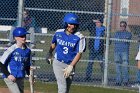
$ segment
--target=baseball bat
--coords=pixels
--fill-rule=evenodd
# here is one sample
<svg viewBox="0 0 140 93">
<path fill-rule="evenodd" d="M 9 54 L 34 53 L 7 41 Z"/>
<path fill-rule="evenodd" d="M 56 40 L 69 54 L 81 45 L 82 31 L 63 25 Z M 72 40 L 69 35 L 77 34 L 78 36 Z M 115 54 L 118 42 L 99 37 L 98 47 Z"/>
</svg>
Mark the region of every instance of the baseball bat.
<svg viewBox="0 0 140 93">
<path fill-rule="evenodd" d="M 34 69 L 31 68 L 30 71 L 30 89 L 31 93 L 34 93 L 34 83 L 33 85 L 34 81 Z"/>
</svg>

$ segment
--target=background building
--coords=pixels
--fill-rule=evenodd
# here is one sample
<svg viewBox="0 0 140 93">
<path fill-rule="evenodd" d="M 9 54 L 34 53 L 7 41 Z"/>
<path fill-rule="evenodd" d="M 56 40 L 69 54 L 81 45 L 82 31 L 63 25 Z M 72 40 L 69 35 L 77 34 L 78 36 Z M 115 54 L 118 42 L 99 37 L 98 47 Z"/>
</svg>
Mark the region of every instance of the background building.
<svg viewBox="0 0 140 93">
<path fill-rule="evenodd" d="M 140 29 L 140 6 L 138 5 L 140 2 L 140 0 L 112 0 L 112 16 L 113 14 L 112 19 L 112 30 L 114 30 L 118 28 L 119 28 L 119 22 L 122 20 L 127 21 L 129 29 L 129 30 L 133 32 L 134 34 L 139 33 Z"/>
</svg>

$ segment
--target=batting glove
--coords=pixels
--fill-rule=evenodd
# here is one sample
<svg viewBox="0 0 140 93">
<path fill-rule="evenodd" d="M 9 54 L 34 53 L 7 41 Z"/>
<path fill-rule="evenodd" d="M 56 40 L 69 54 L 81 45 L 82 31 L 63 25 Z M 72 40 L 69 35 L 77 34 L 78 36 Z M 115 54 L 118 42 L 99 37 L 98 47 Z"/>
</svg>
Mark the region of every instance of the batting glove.
<svg viewBox="0 0 140 93">
<path fill-rule="evenodd" d="M 46 61 L 48 64 L 52 64 L 52 53 L 48 52 L 46 56 Z"/>
<path fill-rule="evenodd" d="M 70 75 L 73 69 L 73 66 L 72 65 L 68 65 L 64 70 L 63 68 L 64 74 L 64 78 L 68 78 Z"/>
</svg>

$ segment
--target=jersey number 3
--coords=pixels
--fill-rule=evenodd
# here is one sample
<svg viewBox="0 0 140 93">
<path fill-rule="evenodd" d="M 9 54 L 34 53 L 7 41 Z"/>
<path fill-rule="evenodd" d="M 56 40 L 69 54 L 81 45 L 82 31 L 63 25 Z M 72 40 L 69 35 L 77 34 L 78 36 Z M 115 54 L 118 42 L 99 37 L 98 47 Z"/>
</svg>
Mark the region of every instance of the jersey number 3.
<svg viewBox="0 0 140 93">
<path fill-rule="evenodd" d="M 66 54 L 68 53 L 68 48 L 66 47 L 62 48 L 64 49 L 63 53 Z"/>
</svg>

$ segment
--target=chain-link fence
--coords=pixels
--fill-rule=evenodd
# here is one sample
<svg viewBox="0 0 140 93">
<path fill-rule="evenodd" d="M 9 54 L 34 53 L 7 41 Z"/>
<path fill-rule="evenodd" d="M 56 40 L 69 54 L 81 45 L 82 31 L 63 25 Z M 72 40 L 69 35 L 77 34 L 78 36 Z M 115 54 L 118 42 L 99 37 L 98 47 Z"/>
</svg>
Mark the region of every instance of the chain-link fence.
<svg viewBox="0 0 140 93">
<path fill-rule="evenodd" d="M 35 32 L 31 36 L 31 40 L 34 44 L 32 48 L 36 49 L 33 56 L 33 61 L 36 65 L 41 67 L 35 73 L 37 80 L 40 80 L 44 82 L 52 82 L 56 80 L 53 73 L 52 66 L 47 64 L 45 61 L 45 55 L 48 50 L 50 45 L 51 39 L 56 30 L 63 27 L 62 21 L 65 14 L 69 12 L 76 13 L 80 18 L 80 26 L 79 30 L 86 36 L 87 40 L 87 48 L 85 54 L 84 52 L 82 58 L 77 65 L 75 74 L 74 79 L 74 84 L 94 85 L 115 86 L 125 87 L 129 87 L 133 85 L 138 81 L 137 76 L 137 62 L 135 61 L 135 57 L 138 51 L 138 42 L 137 42 L 139 34 L 140 23 L 139 19 L 140 15 L 139 14 L 140 10 L 139 9 L 139 5 L 140 1 L 138 0 L 79 0 L 24 0 L 23 5 L 23 9 L 27 11 L 20 13 L 19 8 L 20 10 L 19 2 L 23 0 L 1 0 L 0 3 L 1 4 L 0 9 L 0 28 L 1 32 L 0 36 L 1 48 L 5 47 L 9 41 L 9 33 L 11 32 L 11 28 L 18 25 L 20 21 L 19 15 L 23 14 L 23 16 L 27 14 L 31 16 L 28 19 L 31 21 L 27 21 L 27 19 L 23 19 L 22 22 L 25 22 L 25 25 L 32 21 L 32 25 L 25 26 L 29 31 L 28 27 L 33 27 Z M 95 19 L 99 19 L 103 21 L 103 25 L 106 27 L 105 32 L 97 35 L 96 28 L 96 23 L 92 20 L 97 20 Z M 121 33 L 120 29 L 124 28 L 120 26 L 120 21 L 126 21 L 127 26 L 124 24 L 127 30 L 127 31 Z M 101 47 L 96 50 L 95 47 L 98 43 Z M 2 49 L 1 54 L 4 53 Z M 97 39 L 97 36 L 101 37 Z M 20 24 L 23 26 L 23 23 Z"/>
</svg>

